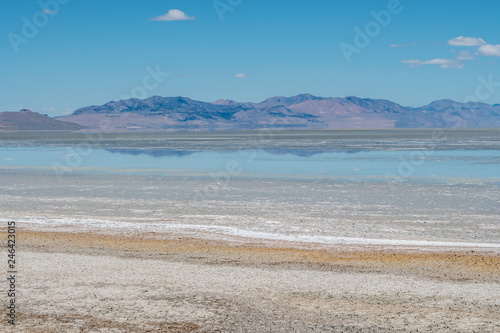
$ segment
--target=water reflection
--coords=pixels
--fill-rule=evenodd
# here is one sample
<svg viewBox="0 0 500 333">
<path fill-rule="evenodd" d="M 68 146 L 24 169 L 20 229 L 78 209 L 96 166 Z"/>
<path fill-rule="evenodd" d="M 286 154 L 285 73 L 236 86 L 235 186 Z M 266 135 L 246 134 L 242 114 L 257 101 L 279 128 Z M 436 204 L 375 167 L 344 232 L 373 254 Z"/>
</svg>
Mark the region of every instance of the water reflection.
<svg viewBox="0 0 500 333">
<path fill-rule="evenodd" d="M 198 152 L 196 151 L 182 151 L 167 149 L 105 149 L 105 151 L 112 153 L 123 154 L 135 156 L 144 155 L 153 157 L 158 158 L 170 156 L 174 156 L 181 157 L 188 156 Z"/>
<path fill-rule="evenodd" d="M 465 179 L 483 179 L 499 181 L 498 165 L 500 158 L 500 152 L 493 150 L 465 150 L 443 151 L 417 150 L 405 151 L 356 151 L 348 150 L 341 152 L 330 149 L 313 150 L 305 149 L 276 149 L 205 151 L 166 149 L 125 149 L 115 148 L 82 150 L 78 148 L 58 147 L 0 147 L 0 167 L 4 169 L 25 167 L 54 168 L 71 172 L 105 172 L 171 175 L 190 175 L 209 176 L 233 167 L 241 171 L 240 176 L 265 177 L 324 178 L 386 179 L 389 174 L 392 178 Z"/>
<path fill-rule="evenodd" d="M 183 157 L 197 153 L 201 153 L 201 151 L 186 151 L 167 149 L 121 149 L 116 148 L 112 149 L 104 149 L 111 153 L 123 154 L 135 156 L 144 155 L 159 158 L 172 156 Z M 260 151 L 262 151 L 272 155 L 280 156 L 287 155 L 293 155 L 299 157 L 312 157 L 316 155 L 331 153 L 357 154 L 360 151 L 340 151 L 332 149 L 314 150 L 305 149 L 301 150 L 293 149 L 265 149 Z M 236 150 L 224 150 L 219 153 L 230 153 L 239 152 Z"/>
</svg>

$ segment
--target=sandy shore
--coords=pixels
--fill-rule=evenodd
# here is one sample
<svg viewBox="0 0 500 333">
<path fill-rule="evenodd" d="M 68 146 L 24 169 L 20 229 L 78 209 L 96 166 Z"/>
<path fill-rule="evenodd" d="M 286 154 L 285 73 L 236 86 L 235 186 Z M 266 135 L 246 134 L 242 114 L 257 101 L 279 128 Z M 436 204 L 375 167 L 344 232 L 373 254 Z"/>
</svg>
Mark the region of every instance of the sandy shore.
<svg viewBox="0 0 500 333">
<path fill-rule="evenodd" d="M 108 235 L 55 232 L 37 232 L 20 228 L 18 232 L 18 268 L 19 310 L 18 325 L 12 330 L 2 321 L 2 331 L 30 332 L 389 332 L 500 332 L 500 257 L 498 253 L 467 250 L 447 251 L 436 249 L 419 250 L 403 248 L 320 246 L 316 245 L 238 240 L 230 242 L 189 238 Z"/>
</svg>

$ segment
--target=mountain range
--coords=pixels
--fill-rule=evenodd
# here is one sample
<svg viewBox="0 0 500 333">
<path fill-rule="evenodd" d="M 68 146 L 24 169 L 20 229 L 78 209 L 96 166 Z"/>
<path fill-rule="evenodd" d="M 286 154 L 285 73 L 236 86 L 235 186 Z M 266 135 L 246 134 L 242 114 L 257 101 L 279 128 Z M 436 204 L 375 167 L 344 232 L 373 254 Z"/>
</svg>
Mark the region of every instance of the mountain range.
<svg viewBox="0 0 500 333">
<path fill-rule="evenodd" d="M 103 105 L 79 108 L 70 115 L 55 118 L 60 121 L 72 123 L 90 129 L 108 131 L 222 130 L 241 130 L 277 127 L 291 129 L 354 129 L 464 127 L 500 127 L 500 104 L 491 105 L 483 103 L 461 103 L 450 100 L 440 100 L 421 107 L 405 107 L 387 100 L 354 97 L 334 98 L 319 97 L 308 94 L 303 94 L 291 97 L 272 97 L 258 103 L 238 102 L 231 100 L 218 100 L 212 103 L 199 101 L 184 97 L 165 97 L 155 96 L 145 99 L 132 99 L 109 102 Z"/>
</svg>

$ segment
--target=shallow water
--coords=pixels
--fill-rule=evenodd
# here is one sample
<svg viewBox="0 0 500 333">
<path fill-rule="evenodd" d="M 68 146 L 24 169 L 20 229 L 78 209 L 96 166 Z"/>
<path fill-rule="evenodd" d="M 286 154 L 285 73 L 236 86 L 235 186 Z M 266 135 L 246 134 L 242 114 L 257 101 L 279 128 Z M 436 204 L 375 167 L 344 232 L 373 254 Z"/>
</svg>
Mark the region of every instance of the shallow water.
<svg viewBox="0 0 500 333">
<path fill-rule="evenodd" d="M 0 147 L 1 168 L 52 168 L 56 173 L 79 172 L 133 174 L 152 174 L 168 176 L 206 175 L 224 173 L 228 176 L 243 176 L 267 178 L 346 178 L 363 180 L 372 179 L 380 180 L 403 179 L 423 179 L 435 181 L 467 180 L 482 181 L 500 181 L 500 151 L 492 150 L 463 150 L 441 151 L 424 150 L 414 151 L 363 151 L 341 152 L 318 152 L 309 155 L 304 151 L 291 150 L 278 152 L 259 150 L 250 150 L 195 152 L 183 152 L 168 150 L 154 150 L 142 149 L 138 152 L 134 150 L 114 149 L 82 149 L 62 147 Z"/>
<path fill-rule="evenodd" d="M 218 238 L 232 236 L 334 244 L 372 244 L 425 246 L 484 247 L 498 248 L 500 236 L 500 150 L 497 146 L 498 130 L 454 131 L 434 146 L 428 145 L 431 131 L 358 131 L 363 135 L 356 137 L 353 133 L 316 131 L 275 133 L 268 141 L 256 145 L 252 138 L 257 133 L 206 133 L 155 135 L 122 134 L 110 135 L 88 145 L 81 143 L 81 136 L 44 134 L 39 141 L 33 134 L 0 135 L 0 209 L 2 220 L 15 219 L 40 229 L 107 231 L 130 233 L 143 231 Z"/>
</svg>

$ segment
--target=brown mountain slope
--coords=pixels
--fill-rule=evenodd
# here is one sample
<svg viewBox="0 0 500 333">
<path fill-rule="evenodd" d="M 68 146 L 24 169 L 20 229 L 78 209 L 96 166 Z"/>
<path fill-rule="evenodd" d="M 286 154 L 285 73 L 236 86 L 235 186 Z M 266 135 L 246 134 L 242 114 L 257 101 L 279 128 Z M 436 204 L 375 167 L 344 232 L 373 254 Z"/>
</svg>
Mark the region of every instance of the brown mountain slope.
<svg viewBox="0 0 500 333">
<path fill-rule="evenodd" d="M 0 131 L 20 131 L 33 130 L 44 131 L 67 130 L 78 130 L 84 128 L 83 126 L 69 122 L 57 120 L 49 117 L 23 108 L 20 112 L 0 112 Z"/>
</svg>

